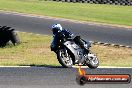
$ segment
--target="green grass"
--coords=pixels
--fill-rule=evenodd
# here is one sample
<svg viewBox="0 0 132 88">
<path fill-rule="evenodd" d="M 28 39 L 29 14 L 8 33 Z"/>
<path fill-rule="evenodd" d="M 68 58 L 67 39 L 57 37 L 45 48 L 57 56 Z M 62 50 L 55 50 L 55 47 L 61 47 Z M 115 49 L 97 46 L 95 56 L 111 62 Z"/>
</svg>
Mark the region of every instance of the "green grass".
<svg viewBox="0 0 132 88">
<path fill-rule="evenodd" d="M 14 11 L 26 13 L 36 14 L 48 16 L 58 17 L 72 19 L 87 21 L 99 22 L 104 23 L 116 24 L 132 26 L 132 6 L 126 6 L 104 5 L 90 4 L 72 3 L 53 2 L 49 1 L 31 0 L 0 0 L 0 9 L 3 10 Z"/>
<path fill-rule="evenodd" d="M 7 47 L 1 48 L 0 49 L 0 65 L 3 66 L 27 66 L 27 65 L 31 66 L 35 65 L 36 66 L 60 66 L 56 58 L 56 56 L 53 51 L 52 53 L 50 50 L 50 43 L 52 39 L 52 37 L 51 36 L 43 35 L 39 35 L 24 33 L 19 33 L 18 35 L 20 36 L 22 43 L 16 46 L 10 45 L 5 46 Z M 96 53 L 99 58 L 100 64 L 100 66 L 123 66 L 132 67 L 132 49 L 126 48 L 119 48 L 107 46 L 97 45 L 93 45 L 91 49 L 92 51 Z"/>
<path fill-rule="evenodd" d="M 3 48 L 0 48 L 0 65 L 8 66 L 12 66 L 12 65 L 14 66 L 19 65 L 17 66 L 25 65 L 23 66 L 28 65 L 43 65 L 48 66 L 46 65 L 54 66 L 58 66 L 59 64 L 56 58 L 56 57 L 52 51 L 51 53 L 49 46 L 50 46 L 51 36 L 38 36 L 34 34 L 31 34 L 19 33 L 19 35 L 21 39 L 22 43 L 16 46 L 10 45 L 7 46 Z"/>
<path fill-rule="evenodd" d="M 100 64 L 102 66 L 120 66 L 123 67 L 121 66 L 126 67 L 132 67 L 132 47 L 131 49 L 120 47 L 121 48 L 117 47 L 107 46 L 97 45 L 93 45 L 92 50 L 93 51 L 96 53 L 99 58 Z"/>
</svg>

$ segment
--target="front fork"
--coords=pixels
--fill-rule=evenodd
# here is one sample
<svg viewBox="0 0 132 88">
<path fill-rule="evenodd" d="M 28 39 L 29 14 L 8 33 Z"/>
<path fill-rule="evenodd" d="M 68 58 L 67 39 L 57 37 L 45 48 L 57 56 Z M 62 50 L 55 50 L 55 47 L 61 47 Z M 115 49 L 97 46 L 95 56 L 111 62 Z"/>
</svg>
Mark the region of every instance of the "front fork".
<svg viewBox="0 0 132 88">
<path fill-rule="evenodd" d="M 64 49 L 64 53 L 65 57 L 68 57 L 68 55 L 69 57 L 68 52 L 66 48 L 62 48 Z"/>
</svg>

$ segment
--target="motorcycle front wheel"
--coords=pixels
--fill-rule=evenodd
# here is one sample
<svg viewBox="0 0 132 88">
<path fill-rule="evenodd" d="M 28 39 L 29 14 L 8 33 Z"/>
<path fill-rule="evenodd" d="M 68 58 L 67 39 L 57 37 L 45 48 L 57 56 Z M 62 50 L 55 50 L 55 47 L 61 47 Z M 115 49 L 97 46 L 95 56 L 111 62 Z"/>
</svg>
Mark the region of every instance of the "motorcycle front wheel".
<svg viewBox="0 0 132 88">
<path fill-rule="evenodd" d="M 57 58 L 59 62 L 63 67 L 67 68 L 71 68 L 73 65 L 73 61 L 71 56 L 68 52 L 64 51 L 67 49 L 62 49 L 58 50 L 57 54 Z"/>
</svg>

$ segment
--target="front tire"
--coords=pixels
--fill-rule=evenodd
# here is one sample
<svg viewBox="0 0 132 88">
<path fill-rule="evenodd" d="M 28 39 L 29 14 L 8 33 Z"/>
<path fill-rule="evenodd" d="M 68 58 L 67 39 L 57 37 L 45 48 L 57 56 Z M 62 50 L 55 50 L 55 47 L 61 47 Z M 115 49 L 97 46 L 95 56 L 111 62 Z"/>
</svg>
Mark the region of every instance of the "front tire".
<svg viewBox="0 0 132 88">
<path fill-rule="evenodd" d="M 72 67 L 74 62 L 73 61 L 71 56 L 67 51 L 67 54 L 68 56 L 65 55 L 65 51 L 63 51 L 67 49 L 61 49 L 57 51 L 57 58 L 59 62 L 63 67 L 67 68 L 71 68 Z"/>
</svg>

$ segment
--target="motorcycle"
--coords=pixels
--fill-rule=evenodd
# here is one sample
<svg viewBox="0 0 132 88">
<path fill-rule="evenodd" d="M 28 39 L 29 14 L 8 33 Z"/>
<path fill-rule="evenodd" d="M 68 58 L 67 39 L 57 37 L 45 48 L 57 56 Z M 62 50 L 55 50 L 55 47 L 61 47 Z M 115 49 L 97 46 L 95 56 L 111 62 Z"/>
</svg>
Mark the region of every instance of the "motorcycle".
<svg viewBox="0 0 132 88">
<path fill-rule="evenodd" d="M 74 40 L 78 37 L 79 37 L 81 36 L 77 36 L 73 39 L 66 39 L 62 38 L 57 45 L 56 49 L 55 46 L 56 46 L 54 42 L 56 42 L 55 39 L 55 37 L 53 40 L 50 47 L 51 47 L 51 51 L 54 51 L 56 53 L 57 57 L 57 58 L 59 62 L 62 66 L 67 68 L 71 67 L 76 64 L 80 65 L 80 64 L 84 66 L 84 65 L 88 66 L 88 67 L 93 69 L 98 67 L 99 65 L 99 61 L 97 57 L 94 53 L 91 52 L 90 48 L 92 43 L 88 41 L 87 43 L 85 40 L 83 40 L 84 44 L 84 48 L 80 47 Z"/>
</svg>

